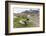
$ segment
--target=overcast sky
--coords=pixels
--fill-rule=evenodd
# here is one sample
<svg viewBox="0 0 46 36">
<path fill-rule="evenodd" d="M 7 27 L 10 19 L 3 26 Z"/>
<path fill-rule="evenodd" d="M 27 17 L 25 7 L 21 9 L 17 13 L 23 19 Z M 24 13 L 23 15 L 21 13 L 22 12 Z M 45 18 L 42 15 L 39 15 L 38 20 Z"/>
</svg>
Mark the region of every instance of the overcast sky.
<svg viewBox="0 0 46 36">
<path fill-rule="evenodd" d="M 38 8 L 19 8 L 17 7 L 13 9 L 13 12 L 16 13 L 20 13 L 26 10 L 30 10 L 30 9 L 34 10 L 38 10 Z"/>
</svg>

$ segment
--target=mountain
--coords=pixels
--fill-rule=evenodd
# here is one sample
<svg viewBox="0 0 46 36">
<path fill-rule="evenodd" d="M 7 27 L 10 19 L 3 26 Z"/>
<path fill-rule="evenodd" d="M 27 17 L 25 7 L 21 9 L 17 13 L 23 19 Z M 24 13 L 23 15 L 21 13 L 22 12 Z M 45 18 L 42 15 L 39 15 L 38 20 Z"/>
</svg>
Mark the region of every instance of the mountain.
<svg viewBox="0 0 46 36">
<path fill-rule="evenodd" d="M 13 13 L 15 17 L 16 16 L 23 16 L 32 15 L 36 16 L 34 15 L 39 15 L 39 10 L 26 10 L 20 13 L 15 14 L 17 13 Z"/>
<path fill-rule="evenodd" d="M 23 13 L 32 13 L 30 11 L 26 10 L 26 11 L 21 12 Z"/>
<path fill-rule="evenodd" d="M 21 13 L 36 13 L 36 14 L 40 11 L 38 10 L 26 10 Z"/>
</svg>

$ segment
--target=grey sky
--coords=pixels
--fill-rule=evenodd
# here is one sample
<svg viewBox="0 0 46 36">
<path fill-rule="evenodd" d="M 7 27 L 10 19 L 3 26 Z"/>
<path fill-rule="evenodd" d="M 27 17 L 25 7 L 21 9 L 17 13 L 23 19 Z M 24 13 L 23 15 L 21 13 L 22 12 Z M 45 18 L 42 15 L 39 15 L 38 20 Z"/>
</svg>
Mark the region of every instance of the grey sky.
<svg viewBox="0 0 46 36">
<path fill-rule="evenodd" d="M 20 13 L 26 10 L 34 9 L 35 10 L 39 10 L 35 8 L 14 8 L 13 11 L 15 13 Z"/>
</svg>

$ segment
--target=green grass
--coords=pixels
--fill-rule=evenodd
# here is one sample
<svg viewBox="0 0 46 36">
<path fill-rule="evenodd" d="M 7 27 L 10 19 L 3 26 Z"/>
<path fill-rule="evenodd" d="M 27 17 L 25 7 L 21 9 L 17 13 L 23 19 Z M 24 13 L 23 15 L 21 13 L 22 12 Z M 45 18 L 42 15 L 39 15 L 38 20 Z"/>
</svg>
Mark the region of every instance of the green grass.
<svg viewBox="0 0 46 36">
<path fill-rule="evenodd" d="M 14 18 L 14 23 L 13 21 L 14 27 L 14 28 L 18 28 L 27 27 L 33 27 L 33 23 L 32 22 L 28 24 L 25 26 L 24 24 L 20 24 L 19 22 L 20 20 L 24 20 L 28 18 L 26 17 L 21 16 L 23 17 Z"/>
</svg>

